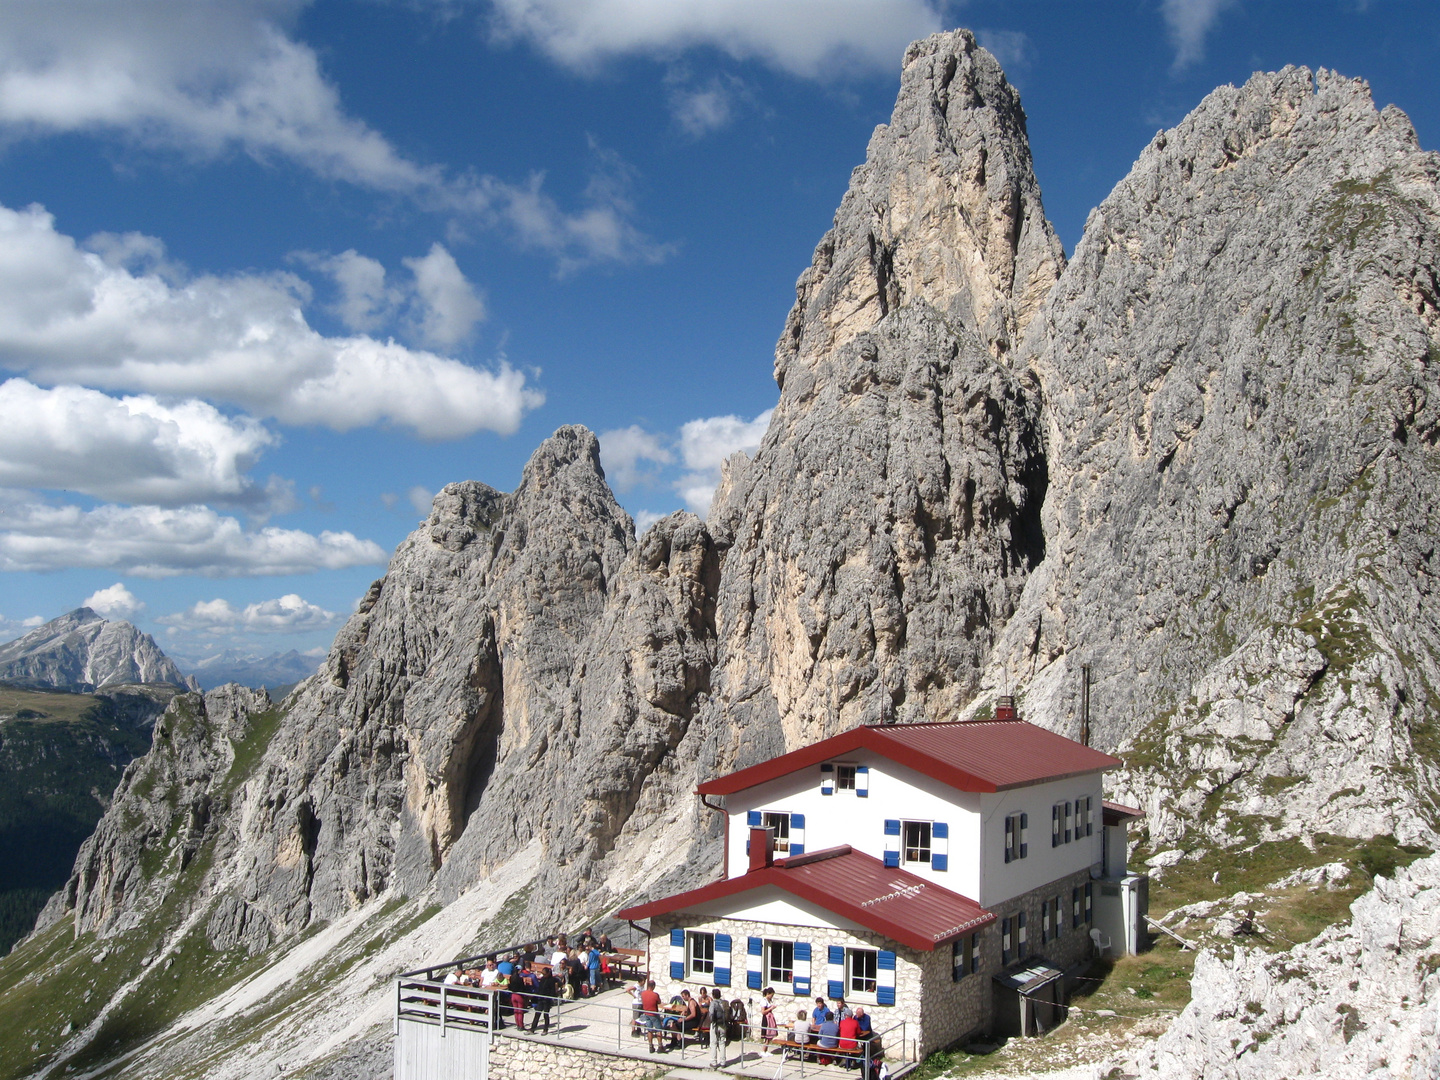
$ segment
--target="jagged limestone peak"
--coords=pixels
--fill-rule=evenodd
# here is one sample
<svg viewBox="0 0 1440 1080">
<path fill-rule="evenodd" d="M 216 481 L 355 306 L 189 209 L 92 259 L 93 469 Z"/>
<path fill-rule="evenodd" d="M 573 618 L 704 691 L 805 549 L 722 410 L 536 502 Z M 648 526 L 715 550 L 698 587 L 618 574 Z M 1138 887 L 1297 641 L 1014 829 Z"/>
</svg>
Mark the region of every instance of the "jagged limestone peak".
<svg viewBox="0 0 1440 1080">
<path fill-rule="evenodd" d="M 997 357 L 1013 349 L 1064 267 L 1064 252 L 1043 212 L 1019 98 L 997 62 L 965 29 L 914 42 L 905 54 L 900 90 L 891 120 L 874 131 L 864 164 L 855 169 L 831 230 L 819 241 L 812 264 L 797 281 L 797 299 L 776 350 L 776 378 L 783 388 L 792 368 L 819 366 L 853 338 L 899 307 L 922 300 L 939 309 L 951 323 L 974 332 Z"/>
</svg>

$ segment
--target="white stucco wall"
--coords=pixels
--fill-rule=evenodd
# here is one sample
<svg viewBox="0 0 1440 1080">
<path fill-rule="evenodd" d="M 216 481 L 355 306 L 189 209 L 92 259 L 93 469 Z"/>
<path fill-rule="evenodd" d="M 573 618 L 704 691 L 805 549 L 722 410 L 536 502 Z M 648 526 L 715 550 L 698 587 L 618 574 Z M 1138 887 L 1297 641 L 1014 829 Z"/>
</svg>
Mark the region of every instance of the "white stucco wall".
<svg viewBox="0 0 1440 1080">
<path fill-rule="evenodd" d="M 978 895 L 972 894 L 986 909 L 1103 861 L 1100 772 L 981 796 L 985 842 Z M 1087 796 L 1091 798 L 1093 833 L 1052 848 L 1051 809 L 1056 802 L 1074 801 Z M 1023 812 L 1029 816 L 1028 855 L 1007 864 L 1004 860 L 1004 818 Z"/>
<path fill-rule="evenodd" d="M 958 791 L 904 766 L 864 751 L 836 760 L 869 766 L 869 797 L 862 798 L 852 791 L 838 791 L 828 796 L 821 794 L 821 772 L 818 764 L 727 797 L 729 874 L 733 877 L 747 873 L 748 811 L 757 810 L 805 815 L 804 845 L 806 853 L 843 844 L 883 860 L 885 819 L 942 821 L 949 825 L 948 870 L 937 871 L 927 864 L 901 864 L 909 871 L 989 907 L 1102 860 L 1101 772 L 992 794 Z M 1074 801 L 1088 795 L 1092 800 L 1093 836 L 1051 849 L 1051 806 L 1058 801 Z M 1029 815 L 1029 846 L 1027 859 L 1004 863 L 1004 818 L 1022 811 Z"/>
</svg>

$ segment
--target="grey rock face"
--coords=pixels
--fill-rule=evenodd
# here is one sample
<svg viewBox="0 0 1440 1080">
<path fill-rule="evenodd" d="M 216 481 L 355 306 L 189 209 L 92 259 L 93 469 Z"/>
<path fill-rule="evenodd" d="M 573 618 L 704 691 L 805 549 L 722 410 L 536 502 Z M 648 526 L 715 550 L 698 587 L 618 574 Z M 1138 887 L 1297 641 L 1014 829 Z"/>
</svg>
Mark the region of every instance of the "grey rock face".
<svg viewBox="0 0 1440 1080">
<path fill-rule="evenodd" d="M 108 622 L 90 608 L 80 608 L 48 622 L 0 648 L 0 681 L 26 686 L 68 688 L 87 690 L 124 683 L 188 685 L 186 678 L 150 636 L 125 621 Z"/>
<path fill-rule="evenodd" d="M 1078 731 L 1079 666 L 1094 665 L 1093 736 L 1109 748 L 1130 740 L 1159 766 L 1136 794 L 1158 811 L 1181 781 L 1221 793 L 1243 773 L 1305 780 L 1281 802 L 1323 808 L 1327 824 L 1355 836 L 1375 827 L 1414 835 L 1433 827 L 1440 636 L 1432 593 L 1439 406 L 1440 156 L 1421 151 L 1403 113 L 1375 110 L 1364 82 L 1292 68 L 1215 91 L 1176 129 L 1157 135 L 1129 175 L 1091 216 L 1083 239 L 1023 348 L 1044 392 L 1050 486 L 1044 513 L 1046 556 L 1000 642 L 988 685 L 1025 686 L 1029 714 L 1072 735 Z M 1345 789 L 1361 790 L 1371 810 L 1358 814 Z M 1196 740 L 1203 732 L 1217 748 L 1208 762 Z M 1243 782 L 1233 793 L 1237 806 L 1257 793 Z M 1175 826 L 1173 808 L 1155 815 L 1161 829 Z M 1173 751 L 1183 731 L 1193 744 L 1178 758 Z M 1297 813 L 1293 828 L 1320 827 Z"/>
<path fill-rule="evenodd" d="M 1064 255 L 1042 212 L 1018 99 L 994 60 L 965 30 L 920 41 L 907 51 L 900 95 L 890 124 L 877 130 L 829 231 L 797 285 L 797 300 L 775 354 L 781 398 L 754 461 L 734 463 L 709 519 L 726 554 L 721 581 L 719 663 L 711 723 L 731 730 L 721 763 L 752 761 L 867 721 L 948 718 L 972 697 L 995 630 L 1006 621 L 1029 571 L 1044 555 L 1038 514 L 1046 483 L 1036 384 L 1007 365 L 1009 353 L 1061 271 Z"/>
<path fill-rule="evenodd" d="M 77 932 L 91 929 L 108 936 L 137 928 L 174 889 L 176 881 L 204 847 L 218 845 L 218 859 L 234 855 L 239 822 L 234 814 L 237 752 L 253 734 L 257 719 L 271 704 L 265 693 L 232 685 L 206 694 L 177 694 L 152 729 L 152 751 L 130 762 L 96 831 L 81 847 L 70 882 L 49 903 L 36 924 L 40 930 L 65 917 L 73 920 Z M 242 935 L 215 926 L 211 944 L 223 949 L 242 942 L 257 950 L 271 941 L 271 927 L 255 922 Z M 210 898 L 203 889 L 191 889 L 180 915 L 201 906 Z"/>
<path fill-rule="evenodd" d="M 1196 958 L 1191 1001 L 1162 1037 L 1128 1070 L 1163 1080 L 1234 1080 L 1310 1076 L 1349 1080 L 1380 1076 L 1432 1077 L 1440 1073 L 1440 1016 L 1436 1008 L 1440 979 L 1432 961 L 1417 963 L 1417 958 L 1434 957 L 1440 933 L 1440 857 L 1431 857 L 1398 871 L 1394 879 L 1377 878 L 1376 887 L 1353 904 L 1351 921 L 1281 955 L 1239 948 L 1229 961 L 1206 951 Z"/>
</svg>

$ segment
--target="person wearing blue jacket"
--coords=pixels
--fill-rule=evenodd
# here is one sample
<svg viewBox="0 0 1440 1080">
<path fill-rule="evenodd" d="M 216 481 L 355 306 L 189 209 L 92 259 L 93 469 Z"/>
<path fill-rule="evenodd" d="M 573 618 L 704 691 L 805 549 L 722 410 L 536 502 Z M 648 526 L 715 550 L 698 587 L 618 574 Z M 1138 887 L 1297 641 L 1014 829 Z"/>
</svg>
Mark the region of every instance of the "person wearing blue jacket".
<svg viewBox="0 0 1440 1080">
<path fill-rule="evenodd" d="M 592 996 L 599 991 L 600 985 L 601 963 L 601 955 L 598 948 L 592 945 L 588 951 L 587 960 L 589 983 Z"/>
</svg>

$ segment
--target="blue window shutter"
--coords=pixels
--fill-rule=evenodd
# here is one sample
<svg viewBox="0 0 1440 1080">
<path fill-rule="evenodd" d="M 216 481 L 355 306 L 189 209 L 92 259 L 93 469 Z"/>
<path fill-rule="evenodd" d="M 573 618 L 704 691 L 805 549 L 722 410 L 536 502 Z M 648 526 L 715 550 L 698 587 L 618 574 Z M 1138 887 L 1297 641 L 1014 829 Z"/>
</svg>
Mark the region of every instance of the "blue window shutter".
<svg viewBox="0 0 1440 1080">
<path fill-rule="evenodd" d="M 682 962 L 670 961 L 670 977 L 672 981 L 684 981 L 684 965 Z"/>
<path fill-rule="evenodd" d="M 790 814 L 791 820 L 790 824 L 792 829 L 801 829 L 805 828 L 805 814 L 797 813 Z"/>
<path fill-rule="evenodd" d="M 757 937 L 747 937 L 747 954 L 751 956 L 762 956 L 763 942 L 761 938 Z"/>
<path fill-rule="evenodd" d="M 878 982 L 876 990 L 877 1004 L 884 1006 L 894 1006 L 896 993 L 893 976 L 887 980 L 882 978 Z M 878 950 L 877 967 L 879 971 L 896 971 L 896 954 L 892 951 Z"/>
<path fill-rule="evenodd" d="M 827 996 L 832 999 L 843 999 L 844 995 L 844 989 L 843 982 L 835 980 L 827 980 Z"/>
<path fill-rule="evenodd" d="M 721 933 L 715 934 L 715 947 L 716 951 L 730 952 L 733 945 L 733 941 L 730 935 Z"/>
<path fill-rule="evenodd" d="M 1022 831 L 1022 837 L 1019 846 L 1019 858 L 1025 858 L 1028 854 L 1028 843 L 1024 838 L 1028 829 L 1028 814 L 1022 812 L 1020 816 L 1020 827 Z"/>
<path fill-rule="evenodd" d="M 804 844 L 800 843 L 792 842 L 787 856 L 796 856 L 804 854 Z"/>
<path fill-rule="evenodd" d="M 684 928 L 680 927 L 671 928 L 670 935 L 670 945 L 683 947 L 685 943 L 685 933 Z"/>
<path fill-rule="evenodd" d="M 897 819 L 885 819 L 884 824 L 884 831 L 885 835 L 900 836 L 900 821 Z"/>
<path fill-rule="evenodd" d="M 1057 804 L 1052 807 L 1052 847 L 1058 846 L 1060 842 L 1060 806 Z"/>
<path fill-rule="evenodd" d="M 822 774 L 821 783 L 821 792 L 822 796 L 831 796 L 834 792 L 834 765 L 831 763 L 824 763 L 819 767 Z"/>
<path fill-rule="evenodd" d="M 899 864 L 899 851 L 886 851 L 884 854 L 884 866 L 892 868 L 898 868 Z"/>
<path fill-rule="evenodd" d="M 932 854 L 931 859 L 931 868 L 935 871 L 948 871 L 948 856 L 944 854 Z"/>
<path fill-rule="evenodd" d="M 868 774 L 869 770 L 868 766 L 862 765 L 856 767 L 857 780 L 855 793 L 857 797 L 865 798 L 869 796 L 868 785 Z"/>
<path fill-rule="evenodd" d="M 750 810 L 747 814 L 747 826 L 753 828 L 762 826 L 762 816 L 760 810 Z"/>
<path fill-rule="evenodd" d="M 827 947 L 827 959 L 829 964 L 838 964 L 843 965 L 844 961 L 844 946 L 831 945 Z"/>
<path fill-rule="evenodd" d="M 758 990 L 762 989 L 762 973 L 758 970 L 751 969 L 747 971 L 746 985 L 749 990 Z"/>
<path fill-rule="evenodd" d="M 943 822 L 934 822 L 932 826 L 932 837 L 940 839 L 948 839 L 948 824 Z"/>
<path fill-rule="evenodd" d="M 811 945 L 807 942 L 795 942 L 793 949 L 793 956 L 796 961 L 803 961 L 807 963 L 811 961 Z"/>
</svg>

